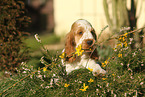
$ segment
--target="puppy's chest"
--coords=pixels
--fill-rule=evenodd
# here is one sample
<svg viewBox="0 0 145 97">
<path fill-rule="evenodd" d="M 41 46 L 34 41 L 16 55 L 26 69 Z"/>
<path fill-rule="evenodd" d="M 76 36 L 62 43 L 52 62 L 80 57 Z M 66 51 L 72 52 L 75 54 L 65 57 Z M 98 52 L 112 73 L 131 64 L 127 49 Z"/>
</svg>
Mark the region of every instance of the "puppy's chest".
<svg viewBox="0 0 145 97">
<path fill-rule="evenodd" d="M 75 61 L 76 65 L 82 65 L 83 67 L 87 67 L 85 66 L 89 63 L 90 59 L 88 55 L 84 54 L 80 57 L 76 59 L 78 60 Z"/>
</svg>

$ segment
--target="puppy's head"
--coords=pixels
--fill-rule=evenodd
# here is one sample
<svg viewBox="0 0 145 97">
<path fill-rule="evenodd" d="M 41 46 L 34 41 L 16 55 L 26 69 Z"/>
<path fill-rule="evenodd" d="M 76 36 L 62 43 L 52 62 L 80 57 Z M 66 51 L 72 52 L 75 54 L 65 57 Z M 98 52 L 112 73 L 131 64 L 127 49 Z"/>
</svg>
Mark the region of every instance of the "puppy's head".
<svg viewBox="0 0 145 97">
<path fill-rule="evenodd" d="M 81 19 L 73 23 L 72 28 L 71 26 L 71 31 L 68 33 L 66 37 L 65 50 L 66 55 L 67 55 L 69 59 L 69 61 L 74 61 L 76 56 L 74 56 L 73 55 L 73 58 L 69 58 L 70 57 L 72 57 L 72 54 L 71 56 L 71 54 L 75 52 L 75 48 L 76 48 L 80 45 L 83 47 L 81 48 L 87 52 L 91 51 L 90 48 L 93 48 L 94 44 L 96 40 L 96 34 L 94 29 L 90 23 L 87 20 Z"/>
<path fill-rule="evenodd" d="M 94 28 L 92 26 L 88 21 L 84 20 L 80 19 L 82 20 L 77 20 L 72 26 L 71 30 L 73 31 L 74 35 L 74 40 L 76 44 L 76 48 L 78 45 L 82 45 L 82 49 L 88 49 L 93 46 L 96 40 L 96 36 Z"/>
</svg>

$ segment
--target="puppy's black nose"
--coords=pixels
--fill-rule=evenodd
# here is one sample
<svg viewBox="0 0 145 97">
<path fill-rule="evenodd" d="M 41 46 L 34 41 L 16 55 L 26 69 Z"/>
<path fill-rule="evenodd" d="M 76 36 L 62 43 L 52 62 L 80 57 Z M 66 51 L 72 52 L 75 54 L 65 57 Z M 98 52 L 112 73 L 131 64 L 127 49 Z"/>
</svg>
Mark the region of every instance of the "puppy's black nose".
<svg viewBox="0 0 145 97">
<path fill-rule="evenodd" d="M 93 41 L 92 40 L 88 40 L 87 43 L 88 45 L 92 45 Z"/>
</svg>

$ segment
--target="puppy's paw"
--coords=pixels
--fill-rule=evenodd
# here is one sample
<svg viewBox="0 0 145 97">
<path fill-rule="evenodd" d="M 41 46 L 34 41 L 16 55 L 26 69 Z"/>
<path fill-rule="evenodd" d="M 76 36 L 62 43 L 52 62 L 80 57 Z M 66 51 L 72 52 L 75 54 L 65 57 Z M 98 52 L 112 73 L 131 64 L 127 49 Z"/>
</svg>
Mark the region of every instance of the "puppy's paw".
<svg viewBox="0 0 145 97">
<path fill-rule="evenodd" d="M 101 76 L 99 75 L 103 76 L 107 73 L 104 69 L 100 69 L 102 70 L 97 70 L 93 72 L 93 76 Z"/>
</svg>

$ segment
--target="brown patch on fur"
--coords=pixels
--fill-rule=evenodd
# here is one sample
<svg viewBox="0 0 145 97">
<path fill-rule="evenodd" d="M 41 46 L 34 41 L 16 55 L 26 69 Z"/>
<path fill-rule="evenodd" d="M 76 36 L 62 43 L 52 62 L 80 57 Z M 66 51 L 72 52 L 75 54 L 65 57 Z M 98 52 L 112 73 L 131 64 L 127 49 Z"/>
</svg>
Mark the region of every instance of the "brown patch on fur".
<svg viewBox="0 0 145 97">
<path fill-rule="evenodd" d="M 75 48 L 74 48 L 76 44 L 75 45 L 74 36 L 73 34 L 75 34 L 71 31 L 72 32 L 69 32 L 66 36 L 65 48 L 66 60 L 67 62 L 72 63 L 74 61 L 75 61 L 76 56 L 73 56 L 73 53 L 75 53 Z"/>
<path fill-rule="evenodd" d="M 97 60 L 99 59 L 98 53 L 96 47 L 94 51 L 89 53 L 90 57 L 91 58 Z"/>
</svg>

